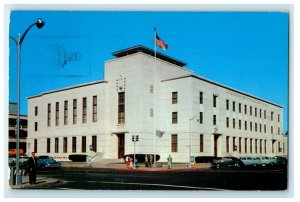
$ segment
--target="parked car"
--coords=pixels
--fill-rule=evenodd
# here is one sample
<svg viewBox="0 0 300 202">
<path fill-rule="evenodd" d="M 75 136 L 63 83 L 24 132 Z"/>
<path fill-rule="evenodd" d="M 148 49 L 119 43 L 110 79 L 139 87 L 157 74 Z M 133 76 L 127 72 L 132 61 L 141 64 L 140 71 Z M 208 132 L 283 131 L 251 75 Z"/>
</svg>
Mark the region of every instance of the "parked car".
<svg viewBox="0 0 300 202">
<path fill-rule="evenodd" d="M 261 161 L 261 165 L 262 167 L 269 166 L 275 166 L 276 164 L 276 159 L 270 157 L 264 156 L 263 157 L 259 157 Z"/>
<path fill-rule="evenodd" d="M 27 163 L 27 162 L 29 158 L 28 156 L 24 155 L 20 155 L 19 164 L 20 168 L 22 169 L 26 169 L 28 164 Z"/>
<path fill-rule="evenodd" d="M 43 156 L 38 156 L 37 159 L 37 168 L 40 169 L 50 169 L 59 168 L 61 167 L 61 163 L 60 162 L 55 160 L 51 157 L 46 155 L 41 155 Z"/>
<path fill-rule="evenodd" d="M 287 158 L 280 156 L 275 156 L 272 158 L 276 159 L 276 163 L 278 167 L 286 167 L 288 163 Z"/>
<path fill-rule="evenodd" d="M 243 162 L 239 159 L 235 157 L 221 157 L 223 158 L 219 158 L 213 159 L 212 163 L 212 167 L 218 168 L 225 167 L 239 167 L 237 168 L 244 166 Z"/>
<path fill-rule="evenodd" d="M 256 167 L 260 165 L 261 165 L 261 161 L 259 157 L 251 157 L 247 156 L 249 157 L 241 157 L 240 160 L 242 161 L 245 166 L 251 166 Z"/>
</svg>

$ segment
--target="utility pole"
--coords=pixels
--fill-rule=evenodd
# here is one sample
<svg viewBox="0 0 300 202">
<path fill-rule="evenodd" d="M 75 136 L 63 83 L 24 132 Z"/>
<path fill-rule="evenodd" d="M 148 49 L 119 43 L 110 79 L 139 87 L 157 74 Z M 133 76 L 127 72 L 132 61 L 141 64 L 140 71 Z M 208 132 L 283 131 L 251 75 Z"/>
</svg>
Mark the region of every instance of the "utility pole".
<svg viewBox="0 0 300 202">
<path fill-rule="evenodd" d="M 140 141 L 139 140 L 139 135 L 132 135 L 132 140 L 134 144 L 134 161 L 133 159 L 134 163 L 134 167 L 133 165 L 134 169 L 136 169 L 136 142 Z"/>
</svg>

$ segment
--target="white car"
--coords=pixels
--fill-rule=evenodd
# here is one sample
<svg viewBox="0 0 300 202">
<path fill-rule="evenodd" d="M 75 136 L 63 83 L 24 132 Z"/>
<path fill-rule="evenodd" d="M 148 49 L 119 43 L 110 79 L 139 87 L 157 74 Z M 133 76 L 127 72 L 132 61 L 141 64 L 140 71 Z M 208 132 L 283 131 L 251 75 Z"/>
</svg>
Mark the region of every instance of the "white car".
<svg viewBox="0 0 300 202">
<path fill-rule="evenodd" d="M 255 167 L 259 165 L 261 165 L 261 161 L 259 157 L 251 157 L 247 156 L 249 157 L 241 157 L 240 159 L 244 164 L 246 166 L 251 166 Z"/>
<path fill-rule="evenodd" d="M 269 165 L 272 166 L 276 165 L 276 159 L 274 158 L 269 157 L 265 156 L 261 157 L 259 157 L 261 161 L 261 166 L 263 166 L 263 167 L 268 165 L 269 167 Z"/>
</svg>

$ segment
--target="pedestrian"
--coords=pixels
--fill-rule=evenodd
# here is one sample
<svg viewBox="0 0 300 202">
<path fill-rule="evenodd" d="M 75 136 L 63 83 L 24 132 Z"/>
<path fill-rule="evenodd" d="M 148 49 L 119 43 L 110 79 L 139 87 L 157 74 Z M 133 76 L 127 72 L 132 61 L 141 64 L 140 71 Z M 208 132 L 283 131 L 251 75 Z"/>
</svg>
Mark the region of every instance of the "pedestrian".
<svg viewBox="0 0 300 202">
<path fill-rule="evenodd" d="M 167 159 L 168 163 L 168 169 L 171 169 L 172 165 L 172 158 L 170 154 Z"/>
<path fill-rule="evenodd" d="M 129 167 L 132 168 L 133 168 L 133 162 L 132 164 L 133 159 L 129 156 Z"/>
<path fill-rule="evenodd" d="M 29 176 L 29 183 L 32 184 L 36 184 L 36 178 L 37 162 L 37 158 L 35 156 L 35 152 L 33 152 L 32 151 L 31 156 L 28 161 L 30 162 L 28 162 Z"/>
<path fill-rule="evenodd" d="M 152 167 L 153 163 L 153 157 L 154 156 L 150 155 L 150 160 L 149 164 L 150 162 L 150 167 Z"/>
<path fill-rule="evenodd" d="M 145 155 L 145 167 L 148 167 L 148 155 Z"/>
<path fill-rule="evenodd" d="M 125 164 L 128 169 L 130 166 L 130 158 L 131 157 L 127 156 L 125 158 Z"/>
</svg>

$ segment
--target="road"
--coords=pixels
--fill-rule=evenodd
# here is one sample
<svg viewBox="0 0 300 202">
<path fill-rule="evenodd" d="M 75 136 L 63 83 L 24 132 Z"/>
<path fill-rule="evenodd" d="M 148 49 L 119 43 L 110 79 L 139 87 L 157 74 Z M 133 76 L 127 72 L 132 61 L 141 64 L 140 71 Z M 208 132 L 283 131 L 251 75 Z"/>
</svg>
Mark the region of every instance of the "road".
<svg viewBox="0 0 300 202">
<path fill-rule="evenodd" d="M 186 170 L 174 171 L 158 171 L 152 172 L 148 171 L 130 170 L 121 171 L 112 169 L 100 169 L 94 170 L 62 168 L 61 170 L 53 171 L 41 171 L 37 175 L 59 179 L 60 182 L 49 186 L 40 186 L 39 189 L 69 189 L 92 190 L 287 190 L 287 170 L 272 170 L 236 169 L 197 169 L 190 171 Z"/>
</svg>

